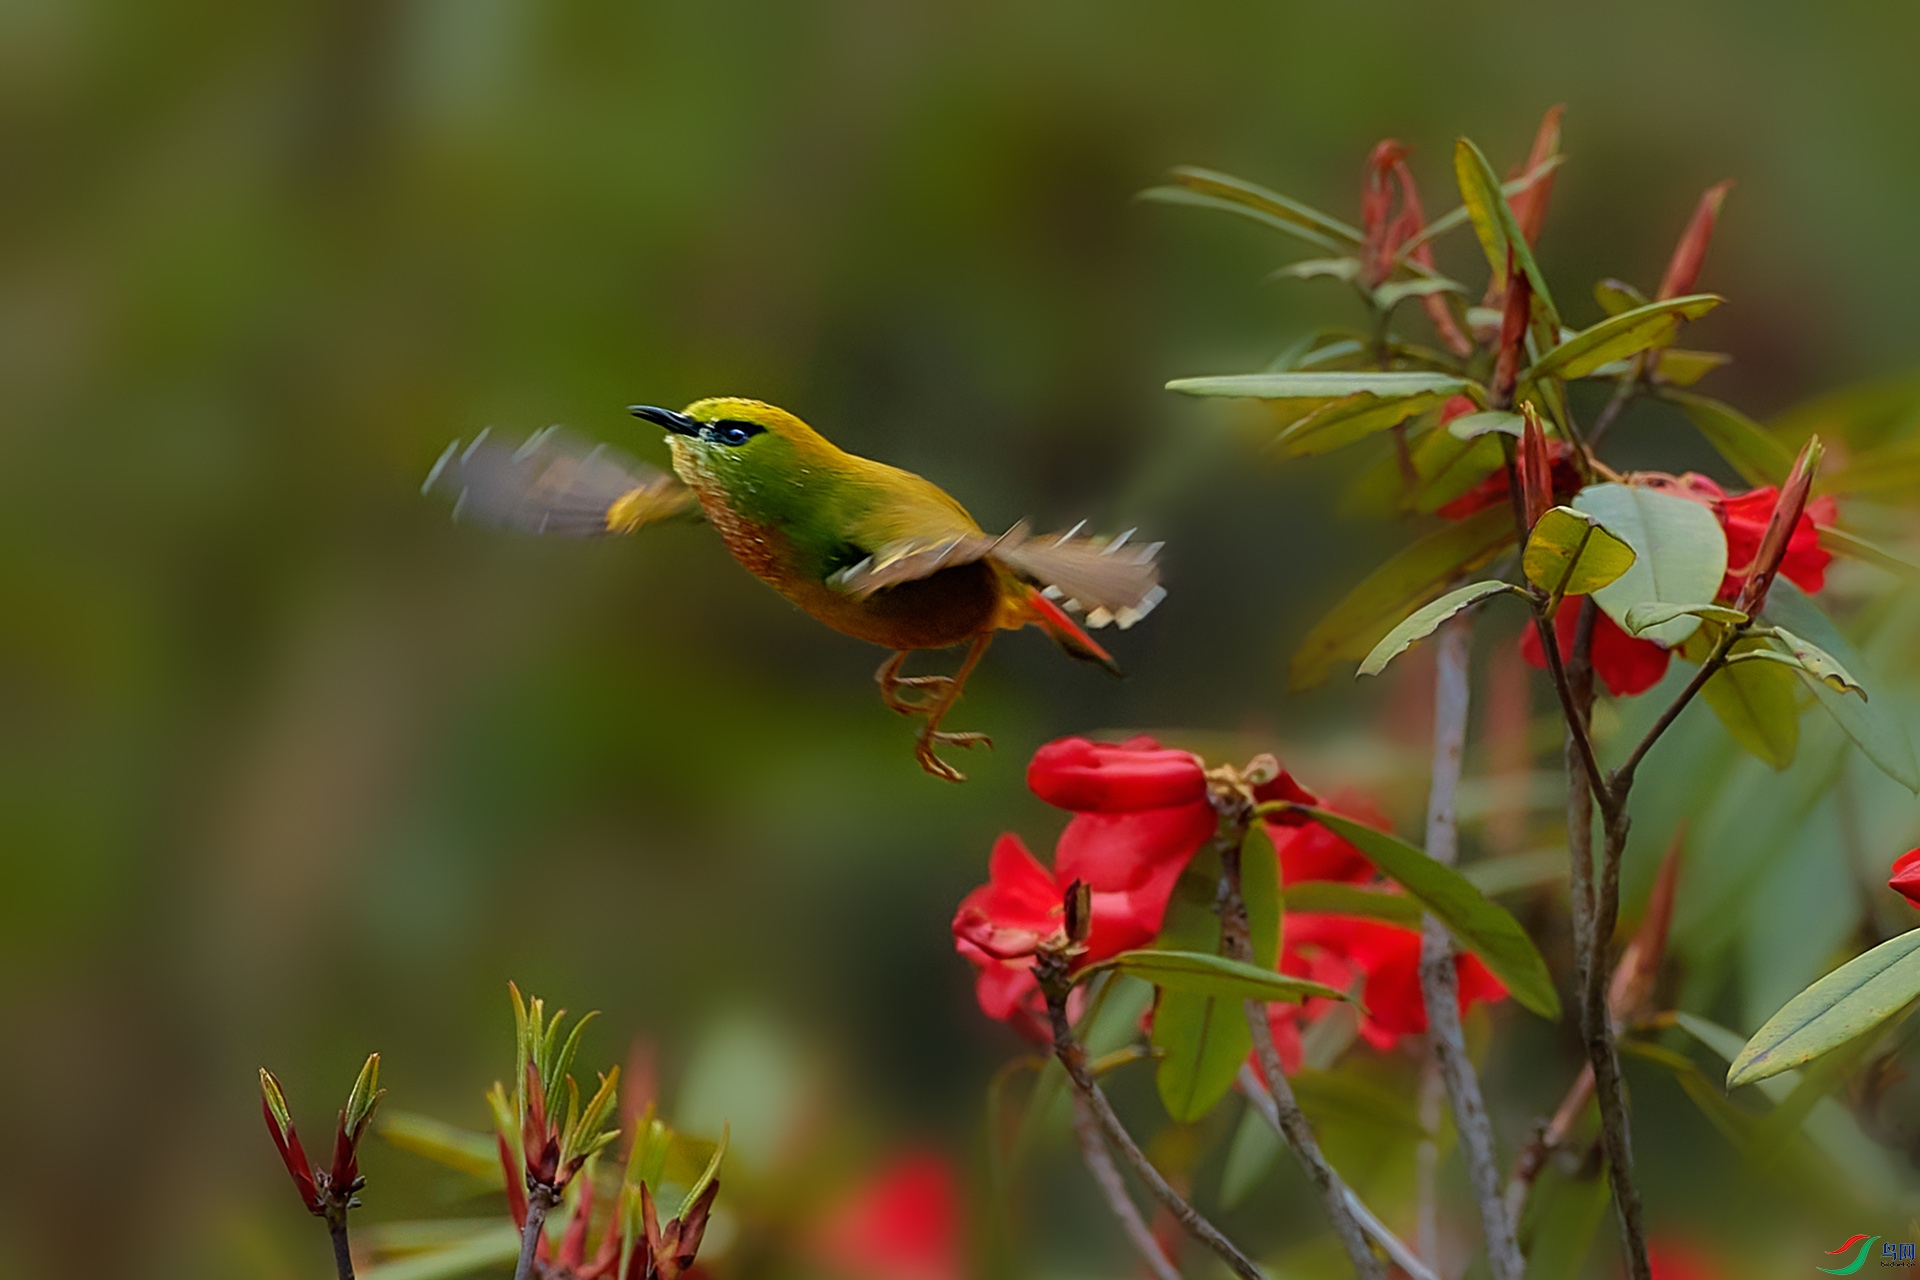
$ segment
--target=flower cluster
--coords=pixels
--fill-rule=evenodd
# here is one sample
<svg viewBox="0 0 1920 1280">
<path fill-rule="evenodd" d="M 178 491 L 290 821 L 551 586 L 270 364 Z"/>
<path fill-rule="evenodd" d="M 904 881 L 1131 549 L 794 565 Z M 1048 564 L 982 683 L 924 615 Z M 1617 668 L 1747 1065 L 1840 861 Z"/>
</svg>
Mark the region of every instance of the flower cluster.
<svg viewBox="0 0 1920 1280">
<path fill-rule="evenodd" d="M 1775 485 L 1730 495 L 1716 482 L 1695 472 L 1676 476 L 1645 472 L 1634 477 L 1634 483 L 1695 501 L 1712 511 L 1726 536 L 1729 566 L 1715 599 L 1722 604 L 1736 603 L 1757 568 L 1762 541 L 1781 493 Z M 1592 654 L 1595 673 L 1614 697 L 1627 697 L 1647 691 L 1665 675 L 1671 658 L 1669 650 L 1652 641 L 1630 635 L 1603 612 L 1595 620 Z M 1832 496 L 1823 496 L 1806 503 L 1791 532 L 1776 572 L 1810 594 L 1823 590 L 1831 554 L 1819 546 L 1818 524 L 1832 524 L 1838 512 Z M 1555 630 L 1563 659 L 1571 655 L 1579 610 L 1563 609 L 1556 615 Z M 1522 658 L 1537 669 L 1546 665 L 1537 630 L 1529 625 L 1520 635 Z"/>
<path fill-rule="evenodd" d="M 1027 774 L 1030 787 L 1042 799 L 1075 813 L 1057 842 L 1052 869 L 1041 864 L 1015 834 L 1002 835 L 991 852 L 989 882 L 965 896 L 952 923 L 956 947 L 977 969 L 976 995 L 983 1012 L 1042 1044 L 1049 1039 L 1032 963 L 1040 949 L 1065 946 L 1065 893 L 1076 880 L 1090 889 L 1091 928 L 1070 961 L 1077 968 L 1150 943 L 1158 932 L 1178 877 L 1219 827 L 1201 759 L 1140 736 L 1120 744 L 1098 744 L 1074 737 L 1045 745 L 1035 754 Z M 1360 1032 L 1375 1048 L 1389 1048 L 1403 1035 L 1424 1032 L 1427 1023 L 1418 978 L 1420 933 L 1402 925 L 1336 915 L 1295 913 L 1287 915 L 1279 970 L 1360 994 L 1368 1011 Z M 1266 820 L 1284 887 L 1319 879 L 1372 886 L 1378 873 L 1357 847 L 1297 812 L 1283 810 Z M 1299 1063 L 1299 1026 L 1323 1016 L 1333 1001 L 1310 1001 L 1305 1007 L 1277 1004 L 1271 1017 L 1289 1070 Z M 1506 991 L 1475 957 L 1459 957 L 1461 1005 L 1502 999 Z M 1323 802 L 1283 770 L 1253 788 L 1254 799 L 1317 806 Z M 1326 806 L 1382 830 L 1389 824 L 1367 796 L 1341 792 Z"/>
</svg>

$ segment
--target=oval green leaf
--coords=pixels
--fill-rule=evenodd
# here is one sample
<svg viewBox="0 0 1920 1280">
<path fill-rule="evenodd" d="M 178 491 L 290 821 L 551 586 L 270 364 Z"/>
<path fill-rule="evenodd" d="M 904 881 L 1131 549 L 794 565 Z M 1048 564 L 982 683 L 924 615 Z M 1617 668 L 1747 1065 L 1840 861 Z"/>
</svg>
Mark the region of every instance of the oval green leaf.
<svg viewBox="0 0 1920 1280">
<path fill-rule="evenodd" d="M 1303 639 L 1289 666 L 1289 687 L 1296 691 L 1320 684 L 1336 662 L 1346 659 L 1357 661 L 1367 656 L 1411 606 L 1419 606 L 1439 597 L 1458 576 L 1487 563 L 1514 539 L 1512 513 L 1503 505 L 1495 505 L 1448 524 L 1408 546 L 1354 587 Z"/>
<path fill-rule="evenodd" d="M 1396 657 L 1416 642 L 1425 638 L 1449 619 L 1480 601 L 1501 593 L 1521 594 L 1518 588 L 1502 581 L 1486 580 L 1463 586 L 1422 607 L 1395 626 L 1371 651 L 1359 666 L 1355 676 L 1369 676 L 1379 674 Z"/>
<path fill-rule="evenodd" d="M 1771 664 L 1740 661 L 1721 668 L 1701 688 L 1701 695 L 1737 744 L 1778 771 L 1787 768 L 1795 757 L 1799 734 L 1799 683 L 1789 669 Z M 1752 653 L 1765 643 L 1761 640 L 1742 640 L 1735 653 Z"/>
<path fill-rule="evenodd" d="M 1728 1070 L 1728 1089 L 1759 1081 L 1812 1060 L 1876 1028 L 1920 994 L 1920 928 L 1887 941 L 1839 967 L 1790 1000 L 1747 1043 Z"/>
<path fill-rule="evenodd" d="M 1713 602 L 1726 571 L 1727 549 L 1725 535 L 1711 510 L 1698 503 L 1654 490 L 1615 483 L 1588 486 L 1574 499 L 1573 507 L 1595 517 L 1636 552 L 1636 562 L 1616 580 L 1593 593 L 1594 601 L 1624 628 L 1632 607 L 1653 602 L 1687 604 Z M 1682 616 L 1645 628 L 1640 635 L 1670 647 L 1686 639 L 1700 625 L 1696 617 Z"/>
<path fill-rule="evenodd" d="M 1459 944 L 1479 957 L 1523 1007 L 1551 1020 L 1560 1017 L 1560 1004 L 1549 970 L 1533 942 L 1510 913 L 1488 899 L 1459 873 L 1431 859 L 1421 850 L 1395 837 L 1331 811 L 1315 807 L 1291 806 L 1354 846 L 1448 928 Z"/>
<path fill-rule="evenodd" d="M 1682 322 L 1700 317 L 1724 300 L 1717 295 L 1699 294 L 1657 301 L 1615 315 L 1575 334 L 1551 349 L 1520 377 L 1527 381 L 1549 376 L 1569 380 L 1588 376 L 1609 362 L 1624 359 L 1668 341 Z"/>
<path fill-rule="evenodd" d="M 1536 523 L 1522 556 L 1522 569 L 1530 582 L 1554 596 L 1587 595 L 1615 581 L 1632 566 L 1637 556 L 1629 545 L 1611 533 L 1595 517 L 1569 507 L 1559 506 L 1547 510 Z"/>
<path fill-rule="evenodd" d="M 1869 700 L 1865 688 L 1826 650 L 1782 627 L 1775 625 L 1774 638 L 1785 654 L 1802 670 L 1813 676 L 1835 692 L 1857 694 L 1863 702 Z"/>
<path fill-rule="evenodd" d="M 1127 951 L 1082 971 L 1081 979 L 1109 969 L 1145 980 L 1164 990 L 1216 997 L 1231 1001 L 1300 1002 L 1312 997 L 1347 1000 L 1346 994 L 1325 984 L 1283 975 L 1272 970 L 1209 953 L 1150 949 Z"/>
<path fill-rule="evenodd" d="M 1497 432 L 1518 438 L 1523 432 L 1525 419 L 1519 414 L 1495 409 L 1460 416 L 1448 423 L 1448 432 L 1458 440 L 1471 440 L 1488 434 Z"/>
</svg>

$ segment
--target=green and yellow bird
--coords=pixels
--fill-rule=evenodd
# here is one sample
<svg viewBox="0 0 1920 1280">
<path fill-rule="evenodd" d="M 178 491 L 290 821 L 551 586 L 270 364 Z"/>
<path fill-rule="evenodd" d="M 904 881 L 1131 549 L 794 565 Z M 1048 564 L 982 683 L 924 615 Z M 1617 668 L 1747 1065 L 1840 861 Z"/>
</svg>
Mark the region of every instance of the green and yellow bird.
<svg viewBox="0 0 1920 1280">
<path fill-rule="evenodd" d="M 937 746 L 992 745 L 984 734 L 943 732 L 940 727 L 997 630 L 1036 625 L 1071 655 L 1119 672 L 1112 658 L 1070 615 L 1081 613 L 1089 627 L 1130 626 L 1163 599 L 1156 561 L 1159 545 L 1084 536 L 1078 530 L 1035 538 L 1023 522 L 999 535 L 987 535 L 955 498 L 917 474 L 844 452 L 788 411 L 756 400 L 725 397 L 699 400 L 682 411 L 635 405 L 633 415 L 667 429 L 674 475 L 549 428 L 515 449 L 492 443 L 484 432 L 469 445 L 454 441 L 429 473 L 423 492 L 443 486 L 456 491 L 455 516 L 536 533 L 584 537 L 630 533 L 647 524 L 679 515 L 704 514 L 740 563 L 811 615 L 837 630 L 894 651 L 876 674 L 886 706 L 904 715 L 924 717 L 915 757 L 927 772 L 955 782 L 964 776 L 934 753 Z M 909 652 L 969 645 L 953 676 L 904 676 L 901 671 Z"/>
</svg>

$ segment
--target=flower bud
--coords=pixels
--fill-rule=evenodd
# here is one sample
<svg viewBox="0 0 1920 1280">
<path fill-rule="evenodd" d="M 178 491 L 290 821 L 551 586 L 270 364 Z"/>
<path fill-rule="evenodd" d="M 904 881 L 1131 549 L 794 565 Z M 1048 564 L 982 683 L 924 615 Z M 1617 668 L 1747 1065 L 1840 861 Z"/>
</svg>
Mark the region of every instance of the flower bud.
<svg viewBox="0 0 1920 1280">
<path fill-rule="evenodd" d="M 1531 316 L 1531 282 L 1527 274 L 1515 270 L 1512 253 L 1509 249 L 1507 264 L 1508 284 L 1504 304 L 1491 390 L 1491 406 L 1497 408 L 1510 407 L 1520 371 L 1525 360 L 1525 341 Z"/>
<path fill-rule="evenodd" d="M 1729 179 L 1709 188 L 1702 196 L 1691 219 L 1675 249 L 1656 295 L 1658 301 L 1691 293 L 1695 287 L 1722 203 L 1733 184 Z"/>
<path fill-rule="evenodd" d="M 1804 445 L 1785 484 L 1781 486 L 1773 511 L 1761 539 L 1749 577 L 1739 596 L 1735 607 L 1751 615 L 1758 612 L 1764 603 L 1772 582 L 1787 554 L 1790 542 L 1806 507 L 1811 485 L 1820 463 L 1822 448 L 1818 436 L 1812 436 Z"/>
<path fill-rule="evenodd" d="M 1140 737 L 1121 744 L 1094 743 L 1076 736 L 1046 744 L 1035 753 L 1028 770 L 1028 786 L 1045 802 L 1077 812 L 1123 813 L 1171 807 L 1205 801 L 1208 792 L 1202 762 L 1189 752 L 1160 748 L 1152 738 Z"/>
</svg>

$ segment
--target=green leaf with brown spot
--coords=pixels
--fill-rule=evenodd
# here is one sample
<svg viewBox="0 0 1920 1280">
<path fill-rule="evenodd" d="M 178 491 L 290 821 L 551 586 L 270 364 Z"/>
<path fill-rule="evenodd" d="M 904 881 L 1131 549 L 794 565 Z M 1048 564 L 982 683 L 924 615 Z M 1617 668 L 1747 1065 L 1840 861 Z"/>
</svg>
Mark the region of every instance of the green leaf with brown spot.
<svg viewBox="0 0 1920 1280">
<path fill-rule="evenodd" d="M 1588 595 L 1612 583 L 1631 568 L 1637 558 L 1633 548 L 1605 528 L 1596 517 L 1570 507 L 1556 506 L 1543 513 L 1530 535 L 1522 559 L 1522 568 L 1530 583 L 1554 596 Z"/>
</svg>

